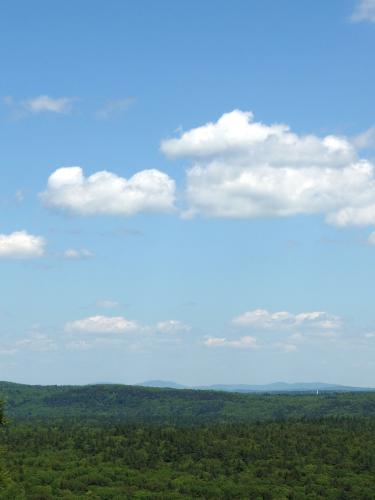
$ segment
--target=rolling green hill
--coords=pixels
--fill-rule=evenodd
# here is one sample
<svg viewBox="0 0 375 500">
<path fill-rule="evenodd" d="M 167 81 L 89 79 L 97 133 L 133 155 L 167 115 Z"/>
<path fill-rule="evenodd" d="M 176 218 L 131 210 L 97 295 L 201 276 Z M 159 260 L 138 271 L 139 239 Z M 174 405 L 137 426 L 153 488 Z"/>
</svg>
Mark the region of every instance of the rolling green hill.
<svg viewBox="0 0 375 500">
<path fill-rule="evenodd" d="M 33 386 L 4 382 L 0 382 L 0 398 L 5 400 L 7 417 L 14 421 L 54 421 L 58 420 L 81 421 L 98 421 L 102 420 L 125 423 L 180 424 L 193 424 L 247 422 L 288 419 L 334 417 L 358 417 L 375 416 L 375 393 L 357 393 L 291 394 L 244 394 L 196 390 L 179 390 L 120 385 L 54 386 Z"/>
</svg>

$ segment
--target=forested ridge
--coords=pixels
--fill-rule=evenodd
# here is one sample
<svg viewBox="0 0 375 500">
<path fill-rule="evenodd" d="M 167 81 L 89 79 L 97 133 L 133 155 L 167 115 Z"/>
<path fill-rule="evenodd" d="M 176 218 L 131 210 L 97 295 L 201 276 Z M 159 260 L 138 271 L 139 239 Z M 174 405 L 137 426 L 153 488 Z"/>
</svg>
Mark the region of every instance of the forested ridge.
<svg viewBox="0 0 375 500">
<path fill-rule="evenodd" d="M 4 399 L 8 418 L 16 422 L 29 421 L 75 421 L 83 419 L 92 422 L 102 420 L 115 423 L 140 423 L 189 425 L 194 424 L 265 421 L 275 419 L 337 417 L 375 416 L 375 393 L 337 393 L 303 394 L 299 393 L 275 394 L 245 394 L 198 390 L 182 390 L 150 388 L 120 385 L 55 386 L 33 386 L 4 382 L 0 384 L 0 398 Z"/>
<path fill-rule="evenodd" d="M 79 499 L 229 499 L 279 500 L 332 499 L 375 500 L 375 393 L 251 395 L 207 391 L 154 389 L 132 386 L 110 385 L 75 386 L 27 386 L 2 382 L 0 396 L 6 400 L 5 408 L 9 421 L 0 432 L 0 445 L 3 450 L 0 472 L 0 498 L 15 499 L 52 500 L 56 498 Z"/>
</svg>

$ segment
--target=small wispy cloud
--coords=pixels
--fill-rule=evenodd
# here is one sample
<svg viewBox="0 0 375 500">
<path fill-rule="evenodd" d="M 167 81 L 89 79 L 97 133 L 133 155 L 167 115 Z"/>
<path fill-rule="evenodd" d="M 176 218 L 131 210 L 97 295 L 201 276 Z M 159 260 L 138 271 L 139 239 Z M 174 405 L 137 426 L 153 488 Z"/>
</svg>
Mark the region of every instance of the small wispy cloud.
<svg viewBox="0 0 375 500">
<path fill-rule="evenodd" d="M 48 113 L 63 114 L 69 114 L 72 110 L 74 101 L 76 101 L 76 98 L 68 97 L 62 97 L 54 98 L 47 95 L 40 95 L 38 96 L 19 101 L 14 99 L 12 96 L 6 96 L 3 100 L 5 104 L 9 107 L 14 118 L 20 118 L 32 114 Z"/>
<path fill-rule="evenodd" d="M 56 341 L 51 337 L 45 334 L 36 331 L 30 333 L 27 337 L 16 342 L 16 350 L 25 349 L 36 352 L 43 352 L 56 351 L 58 348 Z"/>
<path fill-rule="evenodd" d="M 67 249 L 63 254 L 64 259 L 73 260 L 77 260 L 88 259 L 94 257 L 94 253 L 89 250 L 85 248 L 77 249 L 69 248 L 71 249 Z"/>
<path fill-rule="evenodd" d="M 101 334 L 120 333 L 136 332 L 141 327 L 134 321 L 129 320 L 121 316 L 112 317 L 100 315 L 96 315 L 78 320 L 72 321 L 65 325 L 65 331 L 69 332 Z"/>
<path fill-rule="evenodd" d="M 361 22 L 366 21 L 375 23 L 375 0 L 359 0 L 350 19 L 354 22 Z"/>
<path fill-rule="evenodd" d="M 15 198 L 16 202 L 20 204 L 21 203 L 24 201 L 25 195 L 23 190 L 19 189 L 20 190 L 17 190 L 15 194 Z"/>
<path fill-rule="evenodd" d="M 50 97 L 47 95 L 42 95 L 37 97 L 23 101 L 23 106 L 29 111 L 33 113 L 47 112 L 60 113 L 68 113 L 72 110 L 72 105 L 75 99 L 66 97 L 54 98 Z"/>
<path fill-rule="evenodd" d="M 111 309 L 115 308 L 119 306 L 119 304 L 117 301 L 113 300 L 106 299 L 102 299 L 95 302 L 96 307 L 106 309 Z"/>
<path fill-rule="evenodd" d="M 85 340 L 80 339 L 78 340 L 73 340 L 69 342 L 65 345 L 65 348 L 70 351 L 86 351 L 92 348 L 93 344 Z"/>
<path fill-rule="evenodd" d="M 367 242 L 369 242 L 367 243 L 373 246 L 375 245 L 375 231 L 373 232 L 369 235 Z"/>
<path fill-rule="evenodd" d="M 128 97 L 116 100 L 111 100 L 106 102 L 103 107 L 97 110 L 96 115 L 99 118 L 107 118 L 115 114 L 123 112 L 129 109 L 130 106 L 135 102 L 135 98 L 131 97 Z"/>
<path fill-rule="evenodd" d="M 296 346 L 295 344 L 288 342 L 278 342 L 280 343 L 276 343 L 275 346 L 276 347 L 282 350 L 283 352 L 288 353 L 297 352 L 298 350 L 297 344 Z"/>
<path fill-rule="evenodd" d="M 341 318 L 323 311 L 304 312 L 295 314 L 286 311 L 270 312 L 264 309 L 255 309 L 244 313 L 232 319 L 232 323 L 238 327 L 244 327 L 263 330 L 280 330 L 300 328 L 307 328 L 316 330 L 323 329 L 321 330 L 338 329 L 341 325 Z"/>
<path fill-rule="evenodd" d="M 251 336 L 245 336 L 234 340 L 230 340 L 225 337 L 208 337 L 204 340 L 203 344 L 207 347 L 211 348 L 226 347 L 237 349 L 259 349 L 260 347 L 258 341 L 255 337 Z"/>
<path fill-rule="evenodd" d="M 15 348 L 1 347 L 0 350 L 0 355 L 4 355 L 9 356 L 16 354 L 18 351 L 19 350 Z"/>
<path fill-rule="evenodd" d="M 363 149 L 370 148 L 375 146 L 375 127 L 371 127 L 358 135 L 352 140 L 352 142 L 357 149 Z"/>
<path fill-rule="evenodd" d="M 167 321 L 162 321 L 157 323 L 156 328 L 157 331 L 161 333 L 172 334 L 183 332 L 186 332 L 192 329 L 191 328 L 190 326 L 178 320 L 165 320 Z"/>
</svg>

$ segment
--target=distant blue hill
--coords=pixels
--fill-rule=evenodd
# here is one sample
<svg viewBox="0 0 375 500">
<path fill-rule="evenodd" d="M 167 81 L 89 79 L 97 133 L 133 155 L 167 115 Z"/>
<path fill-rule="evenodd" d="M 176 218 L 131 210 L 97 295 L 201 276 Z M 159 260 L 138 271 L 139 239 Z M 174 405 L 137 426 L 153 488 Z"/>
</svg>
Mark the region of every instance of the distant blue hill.
<svg viewBox="0 0 375 500">
<path fill-rule="evenodd" d="M 156 380 L 149 380 L 151 381 L 146 381 L 136 385 L 144 387 L 167 388 L 178 389 L 184 389 L 189 387 L 170 381 Z"/>
<path fill-rule="evenodd" d="M 256 385 L 238 384 L 219 384 L 203 386 L 186 386 L 170 381 L 152 380 L 138 384 L 139 386 L 148 387 L 182 389 L 211 390 L 230 392 L 254 393 L 267 393 L 271 392 L 275 393 L 288 392 L 314 392 L 318 391 L 325 392 L 350 392 L 375 391 L 374 388 L 357 387 L 323 383 L 319 382 L 305 383 L 294 383 L 278 382 L 267 384 Z"/>
</svg>

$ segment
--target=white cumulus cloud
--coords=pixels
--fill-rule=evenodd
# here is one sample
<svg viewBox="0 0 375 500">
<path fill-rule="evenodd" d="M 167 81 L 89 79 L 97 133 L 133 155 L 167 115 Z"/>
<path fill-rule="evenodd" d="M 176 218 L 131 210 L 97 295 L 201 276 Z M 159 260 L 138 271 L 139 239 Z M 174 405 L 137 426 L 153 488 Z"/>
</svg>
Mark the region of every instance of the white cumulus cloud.
<svg viewBox="0 0 375 500">
<path fill-rule="evenodd" d="M 139 329 L 139 325 L 134 321 L 129 320 L 121 316 L 109 316 L 97 315 L 69 322 L 65 325 L 65 329 L 67 332 L 86 333 L 106 334 L 115 333 L 125 333 L 134 332 Z"/>
<path fill-rule="evenodd" d="M 285 311 L 276 312 L 272 313 L 264 309 L 257 309 L 248 311 L 239 316 L 235 317 L 232 322 L 235 326 L 244 327 L 261 330 L 268 330 L 279 329 L 283 330 L 288 329 L 304 328 L 328 330 L 332 330 L 340 328 L 341 324 L 341 319 L 337 316 L 322 311 L 306 312 L 295 314 Z"/>
<path fill-rule="evenodd" d="M 43 237 L 30 234 L 26 231 L 17 231 L 10 234 L 0 234 L 0 258 L 29 259 L 42 257 L 45 252 L 45 245 L 46 243 Z"/>
<path fill-rule="evenodd" d="M 375 184 L 374 165 L 369 161 L 358 156 L 354 140 L 332 135 L 321 137 L 313 135 L 300 135 L 293 133 L 287 125 L 281 124 L 268 125 L 254 121 L 253 113 L 236 110 L 225 114 L 218 120 L 182 133 L 179 137 L 162 141 L 161 151 L 169 157 L 187 157 L 193 162 L 187 172 L 186 196 L 189 207 L 185 216 L 200 214 L 213 217 L 244 218 L 269 217 L 287 217 L 302 214 L 322 214 L 329 223 L 340 226 L 355 225 L 375 225 Z M 369 131 L 366 137 L 356 138 L 362 145 L 372 139 Z"/>
<path fill-rule="evenodd" d="M 206 347 L 226 347 L 240 349 L 256 349 L 261 348 L 256 338 L 251 336 L 244 336 L 239 339 L 233 340 L 229 340 L 224 337 L 207 337 L 203 342 Z"/>
<path fill-rule="evenodd" d="M 321 139 L 313 135 L 299 136 L 291 132 L 289 127 L 284 124 L 267 125 L 254 121 L 253 113 L 238 110 L 223 114 L 216 123 L 211 122 L 207 124 L 183 133 L 180 137 L 166 140 L 161 143 L 161 151 L 168 156 L 177 157 L 230 159 L 232 163 L 257 166 L 261 163 L 267 163 L 282 167 L 286 164 L 291 167 L 304 165 L 327 166 L 343 166 L 356 158 L 355 150 L 347 139 L 334 136 L 327 136 Z"/>
<path fill-rule="evenodd" d="M 166 212 L 173 210 L 175 198 L 175 182 L 166 174 L 154 169 L 141 171 L 137 173 L 130 178 L 126 179 L 108 171 L 100 171 L 86 178 L 81 167 L 67 167 L 57 169 L 48 179 L 47 189 L 40 195 L 43 201 L 47 206 L 57 209 L 65 210 L 80 215 L 97 215 L 97 214 L 130 216 L 140 212 Z"/>
</svg>

